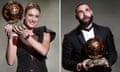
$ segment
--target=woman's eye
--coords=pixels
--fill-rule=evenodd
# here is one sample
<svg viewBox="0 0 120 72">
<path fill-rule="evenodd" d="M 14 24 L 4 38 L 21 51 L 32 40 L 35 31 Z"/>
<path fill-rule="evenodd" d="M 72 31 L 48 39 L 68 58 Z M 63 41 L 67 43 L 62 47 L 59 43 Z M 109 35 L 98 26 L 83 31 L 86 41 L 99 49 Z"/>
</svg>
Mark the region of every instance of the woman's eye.
<svg viewBox="0 0 120 72">
<path fill-rule="evenodd" d="M 33 14 L 29 13 L 28 12 L 27 16 L 33 16 Z"/>
<path fill-rule="evenodd" d="M 39 18 L 39 15 L 34 16 L 37 18 Z"/>
</svg>

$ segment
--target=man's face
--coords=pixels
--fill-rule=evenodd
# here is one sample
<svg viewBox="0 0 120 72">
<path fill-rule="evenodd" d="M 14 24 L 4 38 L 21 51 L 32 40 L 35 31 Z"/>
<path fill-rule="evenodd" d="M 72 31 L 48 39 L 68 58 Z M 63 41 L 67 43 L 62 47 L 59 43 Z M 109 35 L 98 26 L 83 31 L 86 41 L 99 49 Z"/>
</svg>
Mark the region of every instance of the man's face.
<svg viewBox="0 0 120 72">
<path fill-rule="evenodd" d="M 86 25 L 88 25 L 92 22 L 93 18 L 93 13 L 91 9 L 87 4 L 82 4 L 84 5 L 79 5 L 81 6 L 77 7 L 76 12 L 76 16 L 80 23 Z"/>
</svg>

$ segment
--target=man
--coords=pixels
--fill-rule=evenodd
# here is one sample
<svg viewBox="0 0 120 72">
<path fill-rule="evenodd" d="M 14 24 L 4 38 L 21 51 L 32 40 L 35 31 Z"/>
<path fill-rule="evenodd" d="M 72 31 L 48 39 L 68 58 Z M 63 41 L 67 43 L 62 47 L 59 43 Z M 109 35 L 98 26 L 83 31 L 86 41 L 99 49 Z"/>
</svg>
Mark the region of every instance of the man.
<svg viewBox="0 0 120 72">
<path fill-rule="evenodd" d="M 75 29 L 69 33 L 64 36 L 64 38 L 62 48 L 63 48 L 62 51 L 62 64 L 65 69 L 75 72 L 111 72 L 111 67 L 115 62 L 117 58 L 117 54 L 114 43 L 113 36 L 109 28 L 108 27 L 104 27 L 96 24 L 93 22 L 93 12 L 89 5 L 87 4 L 89 3 L 80 3 L 80 4 L 76 6 L 75 12 L 75 16 L 78 21 L 79 21 L 80 25 Z M 84 50 L 85 44 L 89 39 L 91 39 L 92 38 L 96 38 L 100 39 L 104 42 L 105 48 L 104 59 L 101 59 L 105 62 L 104 64 L 105 66 L 101 68 L 102 67 L 97 67 L 93 65 L 93 66 L 89 68 L 86 64 L 89 60 L 89 59 Z"/>
</svg>

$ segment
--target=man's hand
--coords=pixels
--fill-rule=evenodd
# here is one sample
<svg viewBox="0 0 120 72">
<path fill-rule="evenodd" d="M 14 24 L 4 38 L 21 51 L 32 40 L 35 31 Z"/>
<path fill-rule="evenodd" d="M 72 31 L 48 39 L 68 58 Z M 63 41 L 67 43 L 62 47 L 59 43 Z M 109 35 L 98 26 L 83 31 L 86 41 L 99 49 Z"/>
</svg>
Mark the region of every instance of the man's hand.
<svg viewBox="0 0 120 72">
<path fill-rule="evenodd" d="M 109 65 L 108 61 L 104 56 L 103 59 L 102 57 L 100 61 L 102 65 L 102 62 L 105 67 L 109 67 Z"/>
<path fill-rule="evenodd" d="M 109 67 L 109 64 L 106 58 L 104 57 L 100 59 L 93 59 L 95 60 L 91 59 L 87 59 L 82 62 L 80 66 L 82 66 L 82 68 L 86 69 L 84 70 L 88 70 L 88 69 L 93 67 L 96 66 L 100 66 Z"/>
<path fill-rule="evenodd" d="M 94 67 L 94 64 L 90 64 L 90 65 L 87 63 L 91 61 L 91 59 L 87 59 L 82 62 L 82 67 L 87 71 L 89 68 Z"/>
</svg>

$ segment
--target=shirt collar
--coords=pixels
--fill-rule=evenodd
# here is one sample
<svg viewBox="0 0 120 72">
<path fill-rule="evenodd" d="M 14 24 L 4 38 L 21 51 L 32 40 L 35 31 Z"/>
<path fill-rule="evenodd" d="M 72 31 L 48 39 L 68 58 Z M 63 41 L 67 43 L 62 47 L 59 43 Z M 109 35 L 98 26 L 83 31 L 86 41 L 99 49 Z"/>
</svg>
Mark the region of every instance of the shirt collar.
<svg viewBox="0 0 120 72">
<path fill-rule="evenodd" d="M 85 29 L 86 28 L 81 28 L 81 30 L 88 31 L 90 31 L 94 26 L 94 24 L 92 23 Z"/>
</svg>

